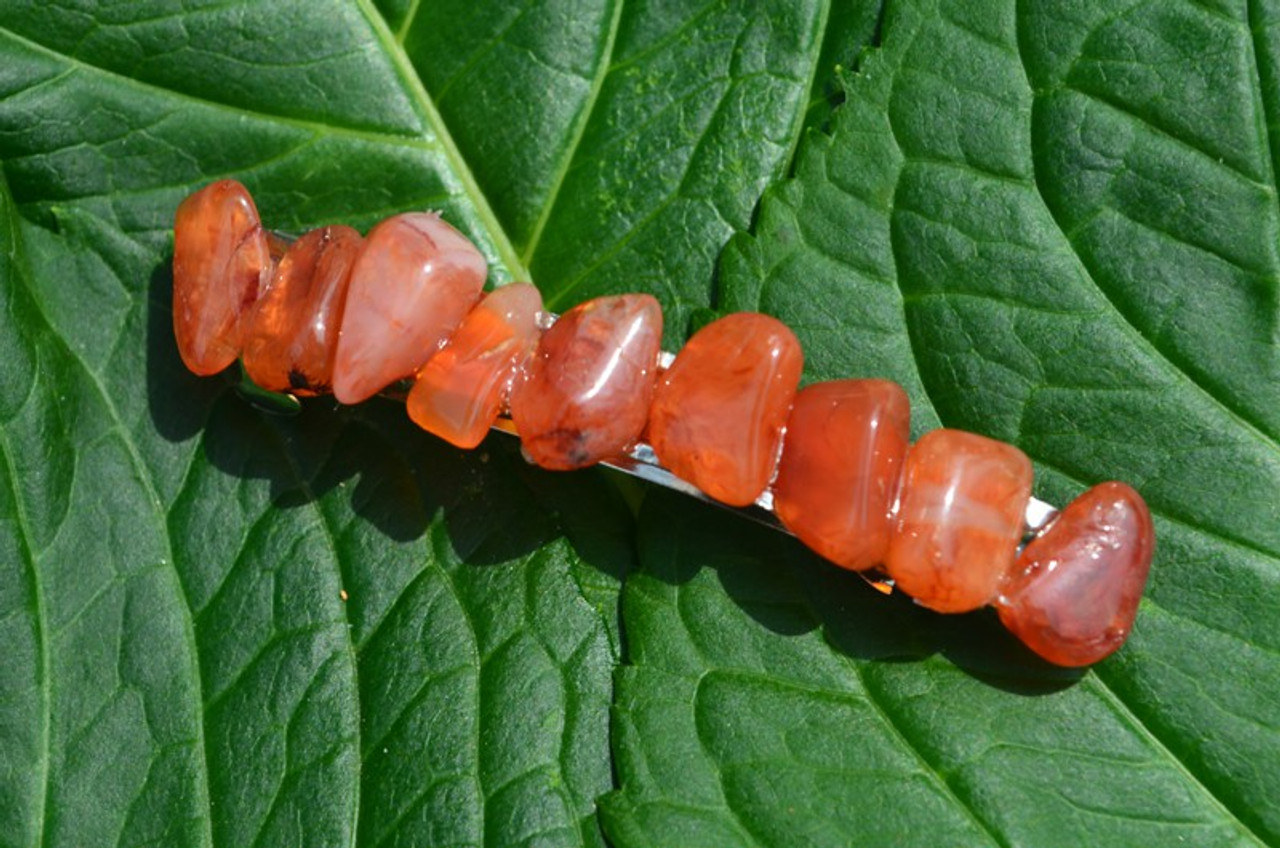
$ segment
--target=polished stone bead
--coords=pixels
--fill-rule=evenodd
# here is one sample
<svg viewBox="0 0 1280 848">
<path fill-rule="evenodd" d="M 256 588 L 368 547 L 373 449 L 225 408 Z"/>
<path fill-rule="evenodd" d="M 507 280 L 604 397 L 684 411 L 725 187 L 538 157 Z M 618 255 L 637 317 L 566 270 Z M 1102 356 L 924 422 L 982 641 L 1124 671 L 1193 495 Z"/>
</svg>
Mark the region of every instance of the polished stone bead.
<svg viewBox="0 0 1280 848">
<path fill-rule="evenodd" d="M 433 213 L 406 213 L 389 218 L 372 229 L 352 271 L 334 365 L 333 394 L 339 402 L 351 404 L 363 401 L 397 380 L 412 375 L 441 347 L 479 299 L 487 273 L 485 260 L 472 243 Z"/>
<path fill-rule="evenodd" d="M 527 457 L 542 467 L 559 470 L 581 468 L 625 452 L 641 437 L 655 383 L 662 331 L 662 314 L 658 302 L 649 295 L 624 295 L 594 299 L 569 310 L 543 335 L 536 354 L 527 365 L 525 375 L 514 384 L 510 403 L 511 413 Z"/>
<path fill-rule="evenodd" d="M 708 495 L 729 505 L 744 506 L 751 503 L 766 489 L 774 471 L 786 419 L 799 382 L 803 361 L 801 348 L 793 333 L 777 319 L 757 313 L 735 313 L 706 325 L 689 340 L 659 383 L 650 414 L 649 438 L 661 464 Z"/>
<path fill-rule="evenodd" d="M 278 264 L 270 288 L 259 300 L 245 332 L 242 361 L 247 374 L 254 383 L 267 390 L 312 395 L 327 392 L 332 382 L 333 362 L 351 268 L 365 241 L 356 230 L 343 226 L 332 226 L 309 231 L 287 248 Z"/>
<path fill-rule="evenodd" d="M 406 402 L 409 415 L 419 426 L 461 448 L 473 448 L 481 442 L 504 406 L 515 375 L 533 353 L 538 343 L 543 305 L 538 289 L 528 283 L 513 283 L 494 290 L 472 310 L 442 350 L 430 359 L 420 372 Z"/>
<path fill-rule="evenodd" d="M 1155 543 L 1150 513 L 1140 495 L 1124 483 L 1110 482 L 1093 487 L 1071 502 L 1045 531 L 1029 544 L 1003 582 L 996 604 L 1002 623 L 1028 646 L 1050 662 L 1065 666 L 1081 666 L 1097 662 L 1119 648 L 1130 633 L 1149 570 Z"/>
<path fill-rule="evenodd" d="M 891 381 L 869 379 L 825 382 L 811 385 L 796 394 L 788 421 L 774 489 L 774 510 L 784 525 L 811 549 L 846 569 L 863 570 L 883 564 L 891 536 L 891 520 L 909 440 L 909 401 L 903 389 Z"/>
<path fill-rule="evenodd" d="M 234 180 L 220 180 L 188 196 L 177 209 L 174 226 L 173 301 L 174 332 L 181 358 L 191 371 L 202 376 L 222 371 L 239 357 L 246 317 L 270 280 L 272 265 L 269 245 L 256 208 L 246 188 Z"/>
<path fill-rule="evenodd" d="M 925 606 L 940 612 L 966 612 L 986 605 L 995 598 L 1000 580 L 1013 564 L 1032 485 L 1032 467 L 1028 457 L 1012 445 L 957 430 L 941 429 L 926 434 L 907 454 L 896 530 L 892 536 L 885 568 L 897 587 Z"/>
</svg>

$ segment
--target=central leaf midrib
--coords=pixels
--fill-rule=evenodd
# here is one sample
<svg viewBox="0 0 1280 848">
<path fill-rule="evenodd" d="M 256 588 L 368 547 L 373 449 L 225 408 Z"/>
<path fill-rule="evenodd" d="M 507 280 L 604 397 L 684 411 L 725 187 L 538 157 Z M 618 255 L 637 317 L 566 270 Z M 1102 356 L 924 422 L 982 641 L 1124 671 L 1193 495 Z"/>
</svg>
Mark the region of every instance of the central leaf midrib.
<svg viewBox="0 0 1280 848">
<path fill-rule="evenodd" d="M 514 247 L 508 234 L 499 221 L 477 181 L 469 165 L 454 141 L 442 117 L 418 75 L 402 45 L 390 31 L 385 20 L 369 0 L 356 0 L 373 32 L 394 65 L 421 118 L 435 137 L 452 173 L 459 181 L 461 189 L 475 207 L 476 213 L 491 239 L 500 259 L 515 280 L 530 280 L 529 272 Z"/>
</svg>

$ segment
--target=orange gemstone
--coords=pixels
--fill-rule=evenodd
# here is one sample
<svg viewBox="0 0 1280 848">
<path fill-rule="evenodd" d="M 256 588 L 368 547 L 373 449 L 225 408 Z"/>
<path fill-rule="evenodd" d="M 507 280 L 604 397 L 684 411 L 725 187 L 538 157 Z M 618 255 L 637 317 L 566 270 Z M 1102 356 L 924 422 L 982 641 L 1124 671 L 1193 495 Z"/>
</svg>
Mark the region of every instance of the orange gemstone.
<svg viewBox="0 0 1280 848">
<path fill-rule="evenodd" d="M 350 404 L 361 402 L 397 380 L 412 374 L 446 342 L 480 297 L 487 271 L 485 260 L 470 241 L 432 213 L 406 213 L 386 219 L 371 230 L 352 271 L 333 370 L 333 394 L 339 402 Z"/>
<path fill-rule="evenodd" d="M 1130 632 L 1150 567 L 1154 546 L 1154 533 L 1148 509 L 1139 494 L 1124 483 L 1113 482 L 1097 485 L 1072 501 L 1046 530 L 1029 544 L 1004 581 L 996 604 L 1002 623 L 1034 651 L 1051 662 L 1065 666 L 1081 666 L 1097 662 L 1120 647 Z"/>
<path fill-rule="evenodd" d="M 333 362 L 351 268 L 365 241 L 355 230 L 344 226 L 333 226 L 310 231 L 288 247 L 278 265 L 270 288 L 259 301 L 245 332 L 243 363 L 249 378 L 263 389 L 311 394 L 327 392 L 332 381 Z"/>
<path fill-rule="evenodd" d="M 470 313 L 442 350 L 430 359 L 420 372 L 407 401 L 409 416 L 421 427 L 461 448 L 473 448 L 479 444 L 502 409 L 515 374 L 536 349 L 540 333 L 539 322 L 543 306 L 539 291 L 528 283 L 516 283 L 500 287 L 488 295 Z"/>
<path fill-rule="evenodd" d="M 749 505 L 762 493 L 772 477 L 786 420 L 804 363 L 800 344 L 784 323 L 759 313 L 734 313 L 707 325 L 690 339 L 659 383 L 650 414 L 649 438 L 662 464 L 713 498 L 734 506 Z"/>
<path fill-rule="evenodd" d="M 895 585 L 928 608 L 949 613 L 970 611 L 992 602 L 1004 574 L 1011 568 L 1022 533 L 1024 511 L 1029 500 L 1033 474 L 1030 460 L 1014 446 L 958 430 L 939 429 L 927 434 L 908 452 L 896 529 L 884 564 Z"/>
<path fill-rule="evenodd" d="M 593 299 L 570 310 L 544 333 L 535 356 L 529 361 L 524 378 L 516 381 L 511 398 L 511 414 L 529 459 L 546 469 L 565 470 L 584 467 L 624 452 L 637 441 L 644 427 L 656 377 L 662 330 L 662 314 L 658 302 L 649 295 L 625 295 Z"/>
<path fill-rule="evenodd" d="M 857 571 L 883 564 L 891 536 L 891 519 L 909 439 L 909 400 L 899 385 L 885 380 L 843 380 L 810 385 L 797 394 L 789 417 L 774 492 L 774 508 L 782 523 L 811 549 L 841 566 Z"/>
<path fill-rule="evenodd" d="M 173 279 L 174 285 L 174 331 L 180 354 L 187 367 L 198 375 L 210 375 L 223 370 L 238 358 L 247 314 L 269 282 L 273 266 L 267 241 L 254 202 L 244 186 L 233 180 L 221 180 L 193 193 L 181 203 L 175 215 Z"/>
</svg>

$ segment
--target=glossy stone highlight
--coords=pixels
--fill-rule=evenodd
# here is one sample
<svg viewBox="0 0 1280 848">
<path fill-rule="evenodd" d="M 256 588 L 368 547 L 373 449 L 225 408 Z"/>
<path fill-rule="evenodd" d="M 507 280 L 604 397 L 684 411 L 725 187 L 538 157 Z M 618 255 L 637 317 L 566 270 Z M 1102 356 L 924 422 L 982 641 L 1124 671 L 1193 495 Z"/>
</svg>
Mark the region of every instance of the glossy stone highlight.
<svg viewBox="0 0 1280 848">
<path fill-rule="evenodd" d="M 250 379 L 262 389 L 308 395 L 327 393 L 332 382 L 333 363 L 351 270 L 365 240 L 351 227 L 333 226 L 309 231 L 286 249 L 278 264 L 269 290 L 259 299 L 244 336 L 243 364 Z"/>
<path fill-rule="evenodd" d="M 1093 664 L 1120 648 L 1130 632 L 1149 571 L 1154 548 L 1154 532 L 1149 512 L 1139 493 L 1123 483 L 1111 482 L 1097 485 L 1071 502 L 1050 526 L 1028 545 L 1003 583 L 996 604 L 1002 622 L 1030 648 L 1049 661 L 1066 667 Z"/>
<path fill-rule="evenodd" d="M 994 599 L 1001 579 L 1013 564 L 1032 485 L 1032 467 L 1028 458 L 1014 446 L 958 430 L 940 429 L 926 434 L 907 454 L 897 525 L 884 563 L 896 586 L 923 605 L 940 612 L 964 612 L 982 607 Z"/>
<path fill-rule="evenodd" d="M 268 242 L 251 196 L 241 183 L 222 179 L 185 198 L 176 212 L 174 228 L 174 331 L 181 358 L 190 371 L 201 376 L 221 372 L 238 358 L 247 314 L 269 283 L 273 265 Z"/>
<path fill-rule="evenodd" d="M 527 366 L 525 376 L 514 384 L 509 407 L 527 457 L 542 467 L 559 470 L 580 468 L 627 451 L 640 437 L 652 397 L 662 333 L 662 314 L 658 302 L 649 295 L 624 295 L 587 301 L 564 314 L 544 333 L 537 352 Z"/>
<path fill-rule="evenodd" d="M 472 243 L 433 213 L 406 213 L 389 218 L 372 229 L 352 271 L 333 371 L 333 392 L 338 401 L 348 404 L 362 402 L 398 379 L 409 376 L 438 351 L 479 299 L 488 269 L 482 256 Z"/>
<path fill-rule="evenodd" d="M 773 475 L 786 419 L 799 382 L 803 361 L 800 344 L 784 323 L 759 313 L 734 313 L 709 324 L 693 335 L 660 381 L 650 415 L 649 439 L 663 465 L 713 498 L 737 507 L 750 504 L 762 493 Z"/>
<path fill-rule="evenodd" d="M 538 289 L 528 283 L 515 283 L 498 288 L 488 295 L 469 314 L 443 349 L 430 359 L 420 372 L 407 401 L 409 416 L 421 427 L 461 448 L 473 448 L 481 442 L 504 406 L 515 372 L 533 355 L 538 343 L 543 305 Z"/>
<path fill-rule="evenodd" d="M 849 569 L 862 570 L 883 564 L 891 536 L 891 520 L 909 442 L 909 401 L 902 387 L 885 380 L 841 380 L 810 385 L 796 394 L 787 423 L 783 449 L 773 490 L 775 511 L 785 526 L 810 548 L 835 563 Z"/>
</svg>

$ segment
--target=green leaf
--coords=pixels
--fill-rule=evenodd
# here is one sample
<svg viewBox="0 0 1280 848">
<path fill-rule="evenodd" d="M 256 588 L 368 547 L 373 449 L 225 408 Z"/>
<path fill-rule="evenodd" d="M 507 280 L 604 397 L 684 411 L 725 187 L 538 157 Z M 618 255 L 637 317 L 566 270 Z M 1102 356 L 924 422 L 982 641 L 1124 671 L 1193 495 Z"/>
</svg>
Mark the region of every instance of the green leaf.
<svg viewBox="0 0 1280 848">
<path fill-rule="evenodd" d="M 197 843 L 207 839 L 209 794 L 193 634 L 158 498 L 128 429 L 129 423 L 103 375 L 87 367 L 83 352 L 52 333 L 32 284 L 37 275 L 8 187 L 0 183 L 0 283 L 3 287 L 3 348 L 6 366 L 0 399 L 6 577 L 1 618 L 14 650 L 3 671 L 3 759 L 0 810 L 6 844 L 97 844 L 111 841 Z"/>
<path fill-rule="evenodd" d="M 288 231 L 330 220 L 370 222 L 392 211 L 432 205 L 475 234 L 495 262 L 497 280 L 511 275 L 510 246 L 413 74 L 374 12 L 340 4 L 316 18 L 313 4 L 218 5 L 177 15 L 141 4 L 85 15 L 7 4 L 3 18 L 3 164 L 16 204 L 6 202 L 5 327 L 5 546 L 14 551 L 3 619 L 13 632 L 16 663 L 5 671 L 4 844 L 181 844 L 516 843 L 537 838 L 599 844 L 593 800 L 610 786 L 607 727 L 611 678 L 618 651 L 616 592 L 629 555 L 629 512 L 602 482 L 530 484 L 511 446 L 464 457 L 432 443 L 389 404 L 345 414 L 321 401 L 295 420 L 263 416 L 221 382 L 193 379 L 172 356 L 169 229 L 177 201 L 204 181 L 233 174 L 252 186 L 266 219 Z"/>
<path fill-rule="evenodd" d="M 1270 11 L 1256 4 L 872 2 L 297 2 L 50 4 L 0 1 L 0 609 L 0 845 L 195 845 L 1280 844 L 1280 740 L 1273 713 L 1280 700 L 1280 299 L 1275 125 L 1280 49 Z M 288 419 L 246 405 L 226 380 L 191 377 L 175 356 L 170 317 L 171 215 L 187 192 L 225 175 L 247 183 L 269 225 L 291 233 L 337 220 L 365 227 L 394 211 L 436 207 L 481 244 L 496 283 L 532 276 L 557 310 L 602 292 L 651 291 L 663 300 L 671 346 L 715 311 L 758 308 L 784 318 L 806 345 L 806 379 L 880 375 L 902 381 L 914 399 L 914 431 L 954 425 L 1015 442 L 1037 462 L 1037 495 L 1062 504 L 1092 482 L 1114 477 L 1138 485 L 1156 513 L 1160 549 L 1134 636 L 1119 655 L 1086 672 L 1054 670 L 1029 657 L 989 614 L 942 617 L 876 592 L 782 537 L 674 495 L 624 487 L 604 474 L 551 475 L 528 468 L 510 443 L 460 454 L 418 431 L 387 401 L 344 410 L 321 398 Z"/>
<path fill-rule="evenodd" d="M 1018 658 L 984 614 L 965 624 L 907 615 L 889 621 L 868 589 L 795 561 L 795 551 L 753 556 L 764 540 L 724 548 L 731 534 L 656 506 L 651 526 L 695 525 L 678 543 L 644 533 L 643 571 L 627 585 L 624 616 L 633 653 L 620 685 L 616 741 L 621 790 L 606 802 L 607 831 L 621 842 L 704 844 L 743 842 L 994 844 L 1236 844 L 1279 840 L 1280 743 L 1272 716 L 1277 687 L 1280 456 L 1274 420 L 1280 363 L 1277 299 L 1277 194 L 1267 128 L 1270 91 L 1262 91 L 1250 22 L 1197 7 L 1040 4 L 1032 11 L 970 3 L 924 2 L 890 5 L 879 51 L 862 66 L 829 137 L 812 137 L 796 164 L 796 178 L 765 198 L 755 237 L 737 239 L 724 259 L 722 304 L 731 309 L 764 309 L 788 320 L 805 342 L 812 380 L 859 374 L 890 376 L 910 387 L 920 430 L 944 423 L 1015 441 L 1037 461 L 1041 495 L 1062 502 L 1092 482 L 1114 476 L 1140 485 L 1157 516 L 1160 554 L 1136 630 L 1126 650 L 1077 682 Z"/>
<path fill-rule="evenodd" d="M 664 305 L 668 343 L 679 343 L 692 310 L 710 305 L 716 256 L 729 236 L 748 227 L 753 207 L 765 186 L 783 173 L 798 137 L 807 97 L 818 68 L 829 4 L 815 0 L 773 0 L 754 4 L 676 2 L 630 4 L 583 0 L 491 7 L 463 1 L 421 5 L 407 18 L 392 14 L 405 45 L 467 158 L 478 163 L 477 176 L 552 309 L 561 310 L 590 297 L 622 289 L 653 293 Z"/>
</svg>

